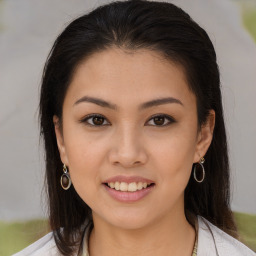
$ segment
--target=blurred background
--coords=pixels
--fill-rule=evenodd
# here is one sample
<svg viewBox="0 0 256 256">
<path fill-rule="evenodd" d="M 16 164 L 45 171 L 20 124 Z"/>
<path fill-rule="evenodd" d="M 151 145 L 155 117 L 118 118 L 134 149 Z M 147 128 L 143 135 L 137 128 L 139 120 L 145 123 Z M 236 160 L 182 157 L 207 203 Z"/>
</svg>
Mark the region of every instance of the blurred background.
<svg viewBox="0 0 256 256">
<path fill-rule="evenodd" d="M 47 212 L 43 189 L 44 175 L 44 159 L 42 147 L 39 141 L 38 115 L 39 87 L 44 63 L 52 45 L 57 36 L 66 26 L 69 22 L 81 15 L 101 5 L 111 1 L 75 0 L 0 0 L 0 164 L 0 256 L 9 255 L 23 248 L 47 232 L 47 224 L 45 218 Z M 178 5 L 190 14 L 192 18 L 207 31 L 216 49 L 221 76 L 224 109 L 229 145 L 232 181 L 232 208 L 236 213 L 236 218 L 242 239 L 248 245 L 256 251 L 256 124 L 256 0 L 174 0 L 168 1 Z"/>
</svg>

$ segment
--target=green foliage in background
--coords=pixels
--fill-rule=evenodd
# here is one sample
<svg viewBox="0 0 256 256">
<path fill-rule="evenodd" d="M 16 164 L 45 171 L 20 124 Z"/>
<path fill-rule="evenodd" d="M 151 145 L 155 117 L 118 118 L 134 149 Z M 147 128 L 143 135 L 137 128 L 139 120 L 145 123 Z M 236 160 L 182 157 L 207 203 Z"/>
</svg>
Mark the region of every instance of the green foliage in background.
<svg viewBox="0 0 256 256">
<path fill-rule="evenodd" d="M 256 8 L 253 10 L 244 11 L 246 12 L 243 15 L 243 19 L 245 27 L 246 27 L 253 37 L 256 43 Z"/>
<path fill-rule="evenodd" d="M 9 256 L 14 253 L 19 251 L 40 238 L 47 233 L 48 233 L 47 222 L 46 220 L 32 220 L 25 222 L 14 222 L 8 223 L 0 221 L 0 256 Z"/>
<path fill-rule="evenodd" d="M 9 256 L 14 253 L 19 251 L 27 246 L 37 240 L 44 235 L 49 232 L 46 220 L 31 220 L 33 221 L 9 223 L 0 222 L 0 256 Z M 242 242 L 248 246 L 256 252 L 256 215 L 252 215 L 241 213 L 235 213 L 235 217 L 241 238 Z"/>
<path fill-rule="evenodd" d="M 253 215 L 241 213 L 235 213 L 235 218 L 241 239 L 240 240 L 253 250 L 256 252 L 256 215 Z"/>
<path fill-rule="evenodd" d="M 256 42 L 256 0 L 255 2 L 253 1 L 250 2 L 246 1 L 242 1 L 240 2 L 241 6 L 243 23 L 245 27 L 250 33 Z"/>
</svg>

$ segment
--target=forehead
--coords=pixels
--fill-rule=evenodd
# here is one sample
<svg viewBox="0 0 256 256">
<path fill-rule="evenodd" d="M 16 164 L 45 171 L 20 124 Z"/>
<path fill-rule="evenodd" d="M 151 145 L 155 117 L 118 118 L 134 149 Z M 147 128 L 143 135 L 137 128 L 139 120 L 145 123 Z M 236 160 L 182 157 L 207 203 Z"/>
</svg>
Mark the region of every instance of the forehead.
<svg viewBox="0 0 256 256">
<path fill-rule="evenodd" d="M 121 102 L 125 102 L 129 99 L 134 101 L 139 100 L 166 96 L 179 97 L 179 98 L 194 97 L 189 89 L 185 73 L 180 65 L 165 59 L 158 53 L 153 51 L 147 50 L 127 51 L 115 48 L 111 48 L 94 54 L 82 62 L 75 71 L 69 88 L 67 93 L 75 100 L 84 95 L 91 95 L 106 98 L 111 98 Z"/>
</svg>

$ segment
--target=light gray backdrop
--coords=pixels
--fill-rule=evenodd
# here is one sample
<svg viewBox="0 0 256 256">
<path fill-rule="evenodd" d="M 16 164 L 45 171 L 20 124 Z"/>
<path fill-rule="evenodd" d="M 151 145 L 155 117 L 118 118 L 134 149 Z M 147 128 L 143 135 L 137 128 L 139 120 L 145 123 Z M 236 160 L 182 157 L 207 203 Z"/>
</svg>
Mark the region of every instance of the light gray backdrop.
<svg viewBox="0 0 256 256">
<path fill-rule="evenodd" d="M 44 201 L 41 195 L 43 181 L 44 159 L 39 146 L 39 135 L 37 121 L 37 111 L 40 79 L 44 62 L 55 38 L 71 20 L 107 1 L 79 0 L 0 0 L 0 220 L 25 219 L 44 216 L 45 212 Z M 207 30 L 216 48 L 221 74 L 225 115 L 229 142 L 232 177 L 233 198 L 232 203 L 233 210 L 256 214 L 256 105 L 255 101 L 256 91 L 256 44 L 242 26 L 239 6 L 230 0 L 176 0 L 172 2 L 182 7 L 203 27 Z"/>
</svg>

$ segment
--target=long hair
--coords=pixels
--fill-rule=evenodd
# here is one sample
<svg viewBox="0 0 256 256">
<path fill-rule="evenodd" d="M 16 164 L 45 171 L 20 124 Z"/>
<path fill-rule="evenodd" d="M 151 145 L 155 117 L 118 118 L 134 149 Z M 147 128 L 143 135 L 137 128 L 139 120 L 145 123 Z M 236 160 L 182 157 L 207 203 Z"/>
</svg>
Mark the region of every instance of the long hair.
<svg viewBox="0 0 256 256">
<path fill-rule="evenodd" d="M 205 156 L 205 163 L 206 177 L 203 183 L 196 183 L 191 176 L 185 191 L 185 210 L 204 217 L 223 230 L 236 238 L 236 229 L 230 205 L 230 180 L 227 142 L 223 114 L 219 72 L 214 48 L 206 32 L 181 9 L 171 3 L 161 2 L 152 2 L 144 0 L 132 0 L 128 1 L 118 1 L 103 5 L 71 22 L 57 38 L 51 50 L 45 65 L 42 80 L 40 104 L 40 115 L 41 135 L 44 141 L 46 165 L 46 182 L 49 205 L 49 221 L 58 248 L 63 255 L 70 255 L 81 240 L 82 232 L 81 228 L 87 219 L 92 222 L 91 208 L 79 197 L 72 185 L 68 191 L 64 191 L 60 185 L 60 178 L 62 174 L 62 164 L 57 146 L 52 116 L 57 115 L 61 121 L 62 113 L 62 107 L 66 92 L 71 80 L 75 69 L 80 63 L 93 54 L 113 47 L 117 47 L 126 50 L 132 50 L 147 49 L 155 51 L 168 60 L 179 64 L 184 68 L 189 87 L 196 97 L 198 122 L 199 129 L 205 122 L 209 114 L 209 110 L 213 109 L 216 115 L 215 126 L 212 142 Z"/>
</svg>

